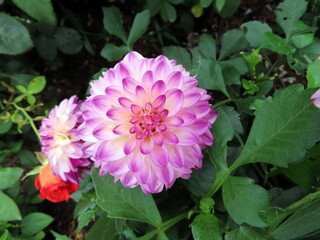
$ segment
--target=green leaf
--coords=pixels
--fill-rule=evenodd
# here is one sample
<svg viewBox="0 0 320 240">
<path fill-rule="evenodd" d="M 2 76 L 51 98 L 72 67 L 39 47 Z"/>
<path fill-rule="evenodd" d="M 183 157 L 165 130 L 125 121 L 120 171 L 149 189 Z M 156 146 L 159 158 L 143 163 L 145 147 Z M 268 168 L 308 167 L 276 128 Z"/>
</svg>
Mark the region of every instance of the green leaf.
<svg viewBox="0 0 320 240">
<path fill-rule="evenodd" d="M 99 217 L 99 218 L 90 229 L 88 233 L 86 235 L 86 240 L 113 240 L 117 234 L 115 219 L 108 218 L 107 214 L 103 214 L 103 215 Z"/>
<path fill-rule="evenodd" d="M 316 38 L 313 43 L 301 49 L 299 49 L 295 52 L 294 56 L 300 60 L 300 61 L 305 62 L 306 62 L 307 65 L 308 63 L 318 59 L 317 58 L 320 56 L 320 40 L 319 42 Z M 307 62 L 306 60 L 307 58 Z"/>
<path fill-rule="evenodd" d="M 43 76 L 39 76 L 34 78 L 29 82 L 28 86 L 27 91 L 28 89 L 28 93 L 32 94 L 36 94 L 41 92 L 44 88 L 46 84 L 46 78 Z"/>
<path fill-rule="evenodd" d="M 213 240 L 211 239 L 218 240 L 223 240 L 221 230 L 220 221 L 218 218 L 211 214 L 200 214 L 198 215 L 197 215 L 193 222 L 192 221 L 191 227 L 193 238 L 196 240 Z"/>
<path fill-rule="evenodd" d="M 205 8 L 209 7 L 211 5 L 212 1 L 213 0 L 200 0 L 200 5 Z"/>
<path fill-rule="evenodd" d="M 262 40 L 263 40 L 264 33 L 268 32 L 272 32 L 272 30 L 269 26 L 268 24 L 260 22 L 261 21 L 251 21 L 243 24 L 242 26 L 246 27 L 247 31 L 245 36 L 247 40 L 253 48 L 257 48 L 261 46 L 263 42 Z"/>
<path fill-rule="evenodd" d="M 43 58 L 51 61 L 55 59 L 57 55 L 57 49 L 55 45 L 55 42 L 52 36 L 48 36 L 42 35 L 35 39 L 35 46 L 39 55 Z"/>
<path fill-rule="evenodd" d="M 206 89 L 214 90 L 218 90 L 225 94 L 225 95 L 229 97 L 229 95 L 226 88 L 223 77 L 220 64 L 211 59 L 199 59 L 199 63 L 200 67 L 198 71 L 197 72 L 197 78 L 199 82 L 199 86 Z"/>
<path fill-rule="evenodd" d="M 236 11 L 240 5 L 241 1 L 242 0 L 226 0 L 226 1 L 221 11 L 216 10 L 220 16 L 224 18 L 231 17 Z"/>
<path fill-rule="evenodd" d="M 170 59 L 176 60 L 178 64 L 182 64 L 182 65 L 186 70 L 190 71 L 191 69 L 192 64 L 191 63 L 191 58 L 190 54 L 185 48 L 174 46 L 163 47 L 164 55 L 166 56 Z"/>
<path fill-rule="evenodd" d="M 216 58 L 216 43 L 212 36 L 208 34 L 202 34 L 199 38 L 199 51 L 201 55 L 205 58 L 211 58 L 215 60 Z"/>
<path fill-rule="evenodd" d="M 9 232 L 6 228 L 1 236 L 0 235 L 0 240 L 7 240 L 7 239 Z"/>
<path fill-rule="evenodd" d="M 12 122 L 10 118 L 10 113 L 8 112 L 1 112 L 0 115 L 0 134 L 4 134 L 9 131 L 12 125 Z"/>
<path fill-rule="evenodd" d="M 264 211 L 261 211 L 259 214 L 259 215 L 264 222 L 268 225 L 272 225 L 278 221 L 284 218 L 288 214 L 285 209 L 278 207 L 271 207 Z"/>
<path fill-rule="evenodd" d="M 0 192 L 0 221 L 10 221 L 21 220 L 22 218 L 19 210 L 15 202 L 9 197 L 1 191 Z"/>
<path fill-rule="evenodd" d="M 293 51 L 293 50 L 291 47 L 284 39 L 277 35 L 271 32 L 265 32 L 263 36 L 263 48 L 266 48 L 274 52 L 278 52 L 276 53 L 287 55 Z"/>
<path fill-rule="evenodd" d="M 80 215 L 79 214 L 78 220 L 78 224 L 77 228 L 78 232 L 80 230 L 89 224 L 90 221 L 94 219 L 97 213 L 97 210 L 99 209 L 92 209 L 85 211 L 85 212 Z"/>
<path fill-rule="evenodd" d="M 162 6 L 160 13 L 162 18 L 165 22 L 171 22 L 171 23 L 175 21 L 177 16 L 176 10 L 175 9 L 172 5 L 165 1 Z"/>
<path fill-rule="evenodd" d="M 132 27 L 129 34 L 128 41 L 129 46 L 132 46 L 143 34 L 147 29 L 150 23 L 150 14 L 148 10 L 146 10 L 142 12 L 137 14 L 134 19 Z"/>
<path fill-rule="evenodd" d="M 31 39 L 30 35 L 26 27 L 14 18 L 8 15 L 1 12 L 0 13 L 0 23 L 1 21 L 0 30 L 0 54 L 5 54 L 14 55 L 21 54 L 33 47 L 33 43 Z"/>
<path fill-rule="evenodd" d="M 307 2 L 304 0 L 293 0 L 295 1 L 289 0 L 285 0 L 285 1 L 279 4 L 276 11 L 275 10 L 276 16 L 276 20 L 283 30 L 288 38 L 290 35 L 292 31 L 294 25 L 303 15 L 307 9 Z"/>
<path fill-rule="evenodd" d="M 255 119 L 243 151 L 235 163 L 234 167 L 249 163 L 258 162 L 268 163 L 285 168 L 289 163 L 293 163 L 299 161 L 304 157 L 306 150 L 313 146 L 316 142 L 320 140 L 320 125 L 317 123 L 320 118 L 320 111 L 313 106 L 310 97 L 315 90 L 304 90 L 302 85 L 296 84 L 281 90 L 277 91 L 273 99 L 267 98 L 258 113 Z"/>
<path fill-rule="evenodd" d="M 13 1 L 18 7 L 29 15 L 33 18 L 40 21 L 41 22 L 51 25 L 56 26 L 57 22 L 56 16 L 50 0 L 26 0 L 28 1 L 22 0 L 13 0 Z"/>
<path fill-rule="evenodd" d="M 250 80 L 247 80 L 243 79 L 242 82 L 242 86 L 245 90 L 244 94 L 248 94 L 252 95 L 259 91 L 260 89 L 256 83 Z"/>
<path fill-rule="evenodd" d="M 20 226 L 22 234 L 26 236 L 30 236 L 35 234 L 39 232 L 48 226 L 54 219 L 50 216 L 46 214 L 38 212 L 34 212 L 34 213 L 29 214 L 23 218 L 23 219 Z"/>
<path fill-rule="evenodd" d="M 243 226 L 241 226 L 241 227 L 233 231 L 226 234 L 225 239 L 226 240 L 267 240 L 263 235 L 247 227 Z"/>
<path fill-rule="evenodd" d="M 101 208 L 107 212 L 109 217 L 114 218 L 122 218 L 135 220 L 149 223 L 155 226 L 159 226 L 162 222 L 160 214 L 154 201 L 152 195 L 148 195 L 143 193 L 140 188 L 136 188 L 130 189 L 123 186 L 120 182 L 114 183 L 114 177 L 109 175 L 103 176 L 98 176 L 98 169 L 92 169 L 92 176 L 94 184 L 96 189 L 97 197 L 97 203 Z"/>
<path fill-rule="evenodd" d="M 215 3 L 215 5 L 219 13 L 221 10 L 222 10 L 227 0 L 216 0 Z"/>
<path fill-rule="evenodd" d="M 283 223 L 274 230 L 271 234 L 272 237 L 278 240 L 288 240 L 295 239 L 313 232 L 320 230 L 320 224 L 319 226 L 320 218 L 320 198 L 304 208 L 300 209 Z"/>
<path fill-rule="evenodd" d="M 104 27 L 107 32 L 112 35 L 114 35 L 121 39 L 126 45 L 127 43 L 127 38 L 125 35 L 124 28 L 123 30 L 121 15 L 120 11 L 117 7 L 113 6 L 112 7 L 106 8 L 102 8 L 104 17 L 103 19 Z"/>
<path fill-rule="evenodd" d="M 55 240 L 72 240 L 72 239 L 64 235 L 62 235 L 52 230 L 50 230 L 50 231 L 55 238 Z"/>
<path fill-rule="evenodd" d="M 105 58 L 109 61 L 117 61 L 123 57 L 124 55 L 130 51 L 130 48 L 127 46 L 121 45 L 123 46 L 118 47 L 113 43 L 106 43 L 106 44 L 102 50 L 101 51 L 101 56 Z"/>
<path fill-rule="evenodd" d="M 213 182 L 214 182 L 216 169 L 215 170 L 214 166 L 210 160 L 206 157 L 203 159 L 202 168 L 199 170 L 193 170 L 193 172 L 188 180 L 184 180 L 182 179 L 180 180 L 183 186 L 184 186 L 194 195 L 198 197 L 204 197 L 208 192 L 212 186 Z"/>
<path fill-rule="evenodd" d="M 232 218 L 237 224 L 241 224 L 244 222 L 256 227 L 266 227 L 266 225 L 259 216 L 259 212 L 266 209 L 269 204 L 269 195 L 267 191 L 259 185 L 255 185 L 253 179 L 243 177 L 239 177 L 229 176 L 228 178 L 222 186 L 222 191 L 223 201 L 227 210 L 229 214 Z"/>
<path fill-rule="evenodd" d="M 78 31 L 74 29 L 66 27 L 58 27 L 53 36 L 56 45 L 58 49 L 62 52 L 66 54 L 75 54 L 79 52 L 82 49 L 83 45 L 81 38 L 81 37 Z"/>
<path fill-rule="evenodd" d="M 19 160 L 22 165 L 30 167 L 34 167 L 38 165 L 39 164 L 35 155 L 30 151 L 26 149 L 22 149 L 18 154 Z"/>
<path fill-rule="evenodd" d="M 221 39 L 221 48 L 220 53 L 219 60 L 223 59 L 227 56 L 240 51 L 244 49 L 248 44 L 245 38 L 245 34 L 240 30 L 235 29 L 231 30 L 230 30 L 223 34 L 222 38 Z"/>
<path fill-rule="evenodd" d="M 21 176 L 23 172 L 23 170 L 22 168 L 12 167 L 0 167 L 0 180 L 1 178 L 0 185 L 0 190 L 2 190 L 8 188 L 13 185 L 18 181 Z"/>
<path fill-rule="evenodd" d="M 228 66 L 224 66 L 221 64 L 220 64 L 222 68 L 222 73 L 224 80 L 226 86 L 229 86 L 235 84 L 235 85 L 239 85 L 241 84 L 240 79 L 240 74 L 238 70 L 236 68 Z"/>
<path fill-rule="evenodd" d="M 16 85 L 16 88 L 22 93 L 27 93 L 27 90 L 24 86 L 20 85 Z"/>
<path fill-rule="evenodd" d="M 320 61 L 316 61 L 308 65 L 307 76 L 308 84 L 308 88 L 319 88 L 320 86 Z"/>
<path fill-rule="evenodd" d="M 292 36 L 290 40 L 297 48 L 302 48 L 312 43 L 314 39 L 314 34 L 312 33 L 307 33 L 303 34 L 300 34 Z"/>
<path fill-rule="evenodd" d="M 296 163 L 297 164 L 292 164 L 287 168 L 279 169 L 279 172 L 284 175 L 294 183 L 310 191 L 312 191 L 318 187 L 320 187 L 320 158 L 319 158 L 315 160 L 310 160 L 308 159 L 302 162 Z"/>
</svg>

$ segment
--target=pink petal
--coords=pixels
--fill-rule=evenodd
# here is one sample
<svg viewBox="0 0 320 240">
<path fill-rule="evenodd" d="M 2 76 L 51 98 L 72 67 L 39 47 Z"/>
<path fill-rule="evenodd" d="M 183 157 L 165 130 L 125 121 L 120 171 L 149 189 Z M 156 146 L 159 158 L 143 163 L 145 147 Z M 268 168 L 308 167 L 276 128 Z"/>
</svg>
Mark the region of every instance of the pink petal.
<svg viewBox="0 0 320 240">
<path fill-rule="evenodd" d="M 183 76 L 181 72 L 177 71 L 170 73 L 166 80 L 168 89 L 177 88 L 181 89 L 183 82 Z"/>
<path fill-rule="evenodd" d="M 132 188 L 138 185 L 137 181 L 135 177 L 134 173 L 130 172 L 127 172 L 121 179 L 121 183 L 125 186 L 129 188 Z"/>
<path fill-rule="evenodd" d="M 188 127 L 180 127 L 176 129 L 172 132 L 178 137 L 179 141 L 179 145 L 184 146 L 190 146 L 194 145 L 198 143 L 199 139 L 198 135 L 192 129 Z"/>
<path fill-rule="evenodd" d="M 157 132 L 153 134 L 152 137 L 153 140 L 157 145 L 162 146 L 164 141 L 161 133 Z"/>
<path fill-rule="evenodd" d="M 162 80 L 166 79 L 167 76 L 169 72 L 170 68 L 167 62 L 163 61 L 158 61 L 160 62 L 157 62 L 155 67 L 153 71 L 154 73 L 155 80 Z"/>
<path fill-rule="evenodd" d="M 164 140 L 164 142 L 165 144 L 174 145 L 179 143 L 179 139 L 178 139 L 177 135 L 170 131 L 166 131 L 162 133 Z"/>
<path fill-rule="evenodd" d="M 105 93 L 109 100 L 110 101 L 115 104 L 118 104 L 118 101 L 117 101 L 120 96 L 123 96 L 123 92 L 121 87 L 119 86 L 110 86 L 105 89 Z"/>
<path fill-rule="evenodd" d="M 200 135 L 206 132 L 210 127 L 209 122 L 206 120 L 201 119 L 196 121 L 189 127 L 193 127 L 191 128 L 194 129 L 197 134 Z"/>
<path fill-rule="evenodd" d="M 166 88 L 166 85 L 163 80 L 159 80 L 157 81 L 153 84 L 151 89 L 151 93 L 154 98 L 159 96 L 159 95 L 163 94 Z"/>
<path fill-rule="evenodd" d="M 109 173 L 115 176 L 120 175 L 120 176 L 124 174 L 128 171 L 127 163 L 125 158 L 118 160 L 104 163 L 102 164 L 101 169 L 103 169 L 105 164 L 109 164 L 107 166 Z"/>
<path fill-rule="evenodd" d="M 125 110 L 124 109 L 119 107 L 120 108 L 114 107 L 116 108 L 112 108 L 108 110 L 106 116 L 107 114 L 107 117 L 113 120 L 118 121 L 125 121 L 131 119 L 131 115 Z"/>
<path fill-rule="evenodd" d="M 313 99 L 312 102 L 317 108 L 320 108 L 320 98 L 316 98 L 318 99 Z"/>
<path fill-rule="evenodd" d="M 124 151 L 122 150 L 124 143 L 124 139 L 121 137 L 118 138 L 110 141 L 105 141 L 100 144 L 96 152 L 95 153 L 94 158 L 103 161 L 112 161 L 117 160 L 124 157 L 125 155 Z"/>
<path fill-rule="evenodd" d="M 106 112 L 110 107 L 110 103 L 108 99 L 109 98 L 104 95 L 99 95 L 95 96 L 92 100 L 92 106 L 94 107 L 97 112 Z"/>
<path fill-rule="evenodd" d="M 193 105 L 197 102 L 198 102 L 201 96 L 199 92 L 194 89 L 184 92 L 184 101 L 183 105 L 184 107 L 188 107 Z"/>
<path fill-rule="evenodd" d="M 192 111 L 188 110 L 182 110 L 180 111 L 175 115 L 181 117 L 184 121 L 183 127 L 184 126 L 188 126 L 194 123 L 197 118 L 195 114 Z"/>
<path fill-rule="evenodd" d="M 123 150 L 126 155 L 128 155 L 134 151 L 137 145 L 137 140 L 135 136 L 133 135 L 129 137 L 126 141 L 124 145 Z"/>
<path fill-rule="evenodd" d="M 166 101 L 166 97 L 165 95 L 161 95 L 159 96 L 153 101 L 152 105 L 154 109 L 162 109 Z"/>
<path fill-rule="evenodd" d="M 141 59 L 144 59 L 142 55 L 141 56 L 138 52 L 132 51 L 127 54 L 126 55 L 123 60 L 126 61 L 133 63 L 135 63 Z"/>
<path fill-rule="evenodd" d="M 147 95 L 145 89 L 141 86 L 137 86 L 135 90 L 136 94 L 136 99 L 139 104 L 140 105 L 144 105 L 147 101 Z"/>
<path fill-rule="evenodd" d="M 136 80 L 131 77 L 125 77 L 127 78 L 123 78 L 122 81 L 123 89 L 127 92 L 131 93 L 135 93 L 135 90 L 138 84 L 138 82 Z"/>
<path fill-rule="evenodd" d="M 113 130 L 113 133 L 119 135 L 127 135 L 131 133 L 129 131 L 132 126 L 132 124 L 124 123 L 122 124 L 120 124 L 116 126 Z"/>
<path fill-rule="evenodd" d="M 131 76 L 130 71 L 130 67 L 123 62 L 118 62 L 120 63 L 116 64 L 115 68 L 116 72 L 115 71 L 116 77 L 116 78 L 121 79 L 125 78 L 126 77 Z"/>
<path fill-rule="evenodd" d="M 127 158 L 128 168 L 133 172 L 138 172 L 143 168 L 145 160 L 145 155 L 137 154 L 134 153 L 127 156 Z"/>
<path fill-rule="evenodd" d="M 143 165 L 143 167 L 139 172 L 135 172 L 135 175 L 140 184 L 147 184 L 149 182 L 151 175 L 150 168 L 147 164 Z"/>
<path fill-rule="evenodd" d="M 206 144 L 204 145 L 211 146 L 213 143 L 213 138 L 212 134 L 210 130 L 208 130 L 203 134 L 201 136 L 202 141 Z"/>
<path fill-rule="evenodd" d="M 175 116 L 169 116 L 171 117 L 167 117 L 165 120 L 165 123 L 173 126 L 178 126 L 184 123 L 184 121 L 181 117 Z"/>
<path fill-rule="evenodd" d="M 181 90 L 177 89 L 170 89 L 165 94 L 167 98 L 166 101 L 164 108 L 165 108 L 169 111 L 169 115 L 171 116 L 176 114 L 180 109 L 183 103 L 184 99 L 183 93 Z"/>
<path fill-rule="evenodd" d="M 103 141 L 108 140 L 114 139 L 117 138 L 117 135 L 114 134 L 112 130 L 114 126 L 114 125 L 107 122 L 104 122 L 96 126 L 92 133 L 94 137 L 98 139 Z"/>
<path fill-rule="evenodd" d="M 148 155 L 152 151 L 154 147 L 154 143 L 151 136 L 149 136 L 145 137 L 142 141 L 141 139 L 140 149 L 141 153 L 146 155 L 147 153 Z"/>
<path fill-rule="evenodd" d="M 185 162 L 185 157 L 184 152 L 183 152 L 181 147 L 177 145 L 173 146 L 168 145 L 169 157 L 169 161 L 174 167 L 179 168 L 183 167 Z"/>
<path fill-rule="evenodd" d="M 153 72 L 149 70 L 150 71 L 147 71 L 143 74 L 141 82 L 142 82 L 142 86 L 146 89 L 151 89 L 152 86 L 154 81 Z"/>
<path fill-rule="evenodd" d="M 316 107 L 320 108 L 320 89 L 316 91 L 311 97 L 311 99 L 313 103 Z"/>
<path fill-rule="evenodd" d="M 159 179 L 162 183 L 166 185 L 170 185 L 174 180 L 174 171 L 172 167 L 168 166 L 167 167 L 159 168 L 155 171 L 156 174 Z"/>
<path fill-rule="evenodd" d="M 201 118 L 205 116 L 211 111 L 210 104 L 209 105 L 208 101 L 202 101 L 198 102 L 192 106 L 191 110 L 196 114 L 197 118 Z"/>
<path fill-rule="evenodd" d="M 122 97 L 118 98 L 118 101 L 120 105 L 128 111 L 130 111 L 131 106 L 133 103 L 131 100 L 125 97 Z"/>
<path fill-rule="evenodd" d="M 150 154 L 151 159 L 154 164 L 161 168 L 167 166 L 168 162 L 168 151 L 165 145 L 159 146 L 155 145 L 153 150 Z"/>
<path fill-rule="evenodd" d="M 136 116 L 141 114 L 142 113 L 142 109 L 137 105 L 136 104 L 132 104 L 131 107 L 131 111 L 135 116 L 136 114 Z"/>
</svg>

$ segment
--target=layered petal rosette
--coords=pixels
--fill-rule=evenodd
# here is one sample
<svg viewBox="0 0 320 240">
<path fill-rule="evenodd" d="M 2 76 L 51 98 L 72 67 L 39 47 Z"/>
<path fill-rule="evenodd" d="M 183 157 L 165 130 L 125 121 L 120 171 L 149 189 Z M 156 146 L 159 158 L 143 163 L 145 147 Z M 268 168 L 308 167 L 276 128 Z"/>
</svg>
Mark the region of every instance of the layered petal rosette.
<svg viewBox="0 0 320 240">
<path fill-rule="evenodd" d="M 204 89 L 196 87 L 198 81 L 188 73 L 181 65 L 177 65 L 175 61 L 162 56 L 148 59 L 135 52 L 130 52 L 114 67 L 103 73 L 101 78 L 91 83 L 91 95 L 85 102 L 85 108 L 83 112 L 84 122 L 80 127 L 88 154 L 92 155 L 95 167 L 101 167 L 100 175 L 111 174 L 124 185 L 130 188 L 140 185 L 144 193 L 156 193 L 162 191 L 163 187 L 170 188 L 178 177 L 188 179 L 192 168 L 201 169 L 203 156 L 201 150 L 214 142 L 210 129 L 217 116 L 216 110 L 211 109 L 208 101 L 210 97 Z"/>
<path fill-rule="evenodd" d="M 79 183 L 79 179 L 84 171 L 87 171 L 90 162 L 82 149 L 83 142 L 80 137 L 77 129 L 83 121 L 81 107 L 82 103 L 78 101 L 77 96 L 73 96 L 69 99 L 63 100 L 60 104 L 50 111 L 48 118 L 43 119 L 39 132 L 41 137 L 42 151 L 48 160 L 54 175 L 61 177 L 63 181 L 69 181 L 73 183 Z"/>
</svg>

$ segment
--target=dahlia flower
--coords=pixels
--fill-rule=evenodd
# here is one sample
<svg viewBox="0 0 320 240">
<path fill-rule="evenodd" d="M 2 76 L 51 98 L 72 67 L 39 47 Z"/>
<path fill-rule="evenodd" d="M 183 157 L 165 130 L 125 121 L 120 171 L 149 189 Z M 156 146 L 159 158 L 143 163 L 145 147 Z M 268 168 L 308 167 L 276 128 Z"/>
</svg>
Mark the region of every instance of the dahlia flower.
<svg viewBox="0 0 320 240">
<path fill-rule="evenodd" d="M 130 188 L 140 185 L 144 193 L 156 193 L 162 191 L 163 187 L 170 188 L 177 178 L 189 178 L 192 168 L 201 169 L 203 156 L 201 150 L 214 142 L 210 129 L 217 116 L 216 110 L 211 109 L 208 101 L 210 97 L 204 89 L 196 87 L 198 81 L 188 73 L 181 65 L 177 65 L 175 61 L 162 56 L 155 58 L 145 58 L 136 52 L 129 52 L 123 60 L 107 71 L 97 80 L 91 83 L 90 95 L 85 102 L 85 107 L 83 112 L 84 122 L 79 128 L 83 136 L 87 153 L 91 155 L 95 167 L 101 167 L 99 175 L 110 174 L 115 177 L 115 181 L 120 180 L 123 185 Z"/>
<path fill-rule="evenodd" d="M 312 103 L 318 108 L 320 108 L 320 89 L 314 93 L 311 97 Z"/>
<path fill-rule="evenodd" d="M 87 171 L 87 167 L 90 163 L 82 150 L 82 146 L 83 142 L 79 136 L 77 128 L 83 121 L 81 107 L 82 102 L 78 102 L 77 96 L 73 96 L 69 99 L 64 100 L 50 112 L 48 118 L 43 119 L 39 131 L 41 138 L 42 149 L 41 150 L 45 155 L 51 167 L 53 174 L 61 177 L 63 181 L 69 181 L 73 183 L 79 183 L 79 179 L 84 171 Z"/>
</svg>

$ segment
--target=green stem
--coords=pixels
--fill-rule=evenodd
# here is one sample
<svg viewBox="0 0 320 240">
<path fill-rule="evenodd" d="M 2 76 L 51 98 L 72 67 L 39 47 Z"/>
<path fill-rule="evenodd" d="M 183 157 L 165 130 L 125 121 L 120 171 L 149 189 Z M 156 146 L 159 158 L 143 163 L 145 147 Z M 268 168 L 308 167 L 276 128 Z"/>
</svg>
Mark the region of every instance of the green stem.
<svg viewBox="0 0 320 240">
<path fill-rule="evenodd" d="M 315 199 L 319 198 L 320 196 L 320 190 L 318 191 L 317 191 L 308 195 L 294 203 L 288 206 L 286 209 L 287 212 L 290 212 L 294 210 L 304 204 Z"/>
<path fill-rule="evenodd" d="M 236 99 L 227 99 L 225 100 L 224 100 L 220 102 L 219 102 L 211 107 L 211 108 L 215 108 L 214 109 L 219 107 L 226 103 L 231 102 L 232 102 Z"/>
<path fill-rule="evenodd" d="M 226 171 L 218 173 L 216 176 L 216 178 L 213 185 L 209 191 L 206 196 L 208 197 L 212 197 L 220 188 L 226 180 L 230 174 L 231 172 L 230 168 L 226 170 Z"/>
<path fill-rule="evenodd" d="M 167 221 L 160 225 L 160 227 L 154 230 L 139 238 L 137 239 L 140 240 L 145 240 L 150 239 L 157 234 L 161 232 L 164 232 L 180 221 L 188 217 L 188 212 L 185 212 Z"/>
<path fill-rule="evenodd" d="M 38 131 L 36 126 L 35 125 L 33 120 L 30 116 L 25 110 L 26 109 L 24 109 L 20 107 L 16 104 L 14 102 L 10 103 L 18 110 L 21 111 L 28 120 L 30 125 L 37 137 L 39 141 L 41 141 L 41 137 Z"/>
</svg>

